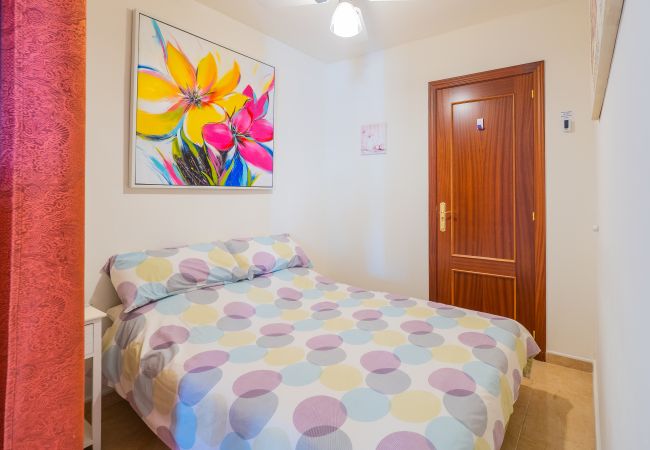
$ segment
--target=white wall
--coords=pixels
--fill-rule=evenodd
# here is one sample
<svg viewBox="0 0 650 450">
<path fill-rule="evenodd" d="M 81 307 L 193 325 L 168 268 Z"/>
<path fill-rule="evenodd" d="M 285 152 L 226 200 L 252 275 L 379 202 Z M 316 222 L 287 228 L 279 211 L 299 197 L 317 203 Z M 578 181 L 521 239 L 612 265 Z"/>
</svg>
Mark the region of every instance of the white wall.
<svg viewBox="0 0 650 450">
<path fill-rule="evenodd" d="M 594 137 L 590 113 L 588 21 L 587 1 L 572 0 L 540 10 L 507 17 L 380 52 L 358 60 L 325 65 L 191 0 L 93 0 L 88 3 L 88 77 L 86 207 L 86 297 L 95 293 L 101 265 L 115 252 L 286 230 L 300 240 L 320 271 L 354 284 L 427 298 L 428 291 L 427 168 L 427 83 L 432 80 L 540 60 L 546 60 L 548 256 L 548 350 L 589 358 L 594 357 L 595 239 L 590 229 L 596 214 Z M 125 189 L 129 106 L 130 8 L 137 7 L 277 67 L 275 188 L 273 192 L 225 193 L 174 191 L 135 192 Z M 362 123 L 388 120 L 388 156 L 359 156 L 359 128 Z M 569 108 L 576 113 L 576 133 L 566 135 L 560 131 L 559 112 Z M 111 288 L 101 283 L 95 299 L 110 296 Z"/>
<path fill-rule="evenodd" d="M 301 239 L 303 203 L 310 202 L 311 174 L 318 169 L 309 158 L 309 152 L 321 153 L 323 145 L 321 122 L 314 117 L 323 99 L 324 64 L 192 0 L 93 0 L 88 2 L 87 73 L 86 240 L 86 298 L 100 304 L 113 301 L 113 291 L 109 284 L 100 281 L 99 270 L 110 255 L 118 252 L 250 235 L 287 231 Z M 220 192 L 165 190 L 127 190 L 128 133 L 129 127 L 131 24 L 133 7 L 275 66 L 277 76 L 275 110 L 275 186 L 273 191 L 239 192 Z"/>
<path fill-rule="evenodd" d="M 648 287 L 650 244 L 650 131 L 649 121 L 650 89 L 650 29 L 647 22 L 650 17 L 650 3 L 646 0 L 626 0 L 624 6 L 605 103 L 598 129 L 599 220 L 600 226 L 598 249 L 599 270 L 598 327 L 598 385 L 601 449 L 606 450 L 650 448 L 650 392 L 647 387 L 650 379 L 649 338 L 650 296 Z"/>
<path fill-rule="evenodd" d="M 594 125 L 590 118 L 589 26 L 588 1 L 574 0 L 543 9 L 508 17 L 379 52 L 357 60 L 338 63 L 329 66 L 330 88 L 329 135 L 326 152 L 315 156 L 322 168 L 320 181 L 328 192 L 322 203 L 328 212 L 312 229 L 304 230 L 304 235 L 312 242 L 327 241 L 327 246 L 315 245 L 313 252 L 321 270 L 339 279 L 375 288 L 397 291 L 423 298 L 428 297 L 427 147 L 428 81 L 540 60 L 546 60 L 546 140 L 548 231 L 548 350 L 590 359 L 594 356 L 595 290 L 595 237 L 591 229 L 596 217 Z M 384 156 L 359 156 L 359 128 L 361 123 L 388 121 L 388 154 Z M 560 130 L 560 111 L 574 110 L 576 119 L 575 132 L 567 135 Z"/>
</svg>

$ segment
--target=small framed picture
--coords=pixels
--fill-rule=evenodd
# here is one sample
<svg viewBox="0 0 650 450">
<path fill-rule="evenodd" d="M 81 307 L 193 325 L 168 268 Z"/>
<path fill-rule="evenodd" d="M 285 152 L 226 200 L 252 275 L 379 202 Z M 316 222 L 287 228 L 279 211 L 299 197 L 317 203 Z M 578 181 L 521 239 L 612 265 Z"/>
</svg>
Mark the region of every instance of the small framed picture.
<svg viewBox="0 0 650 450">
<path fill-rule="evenodd" d="M 362 125 L 361 130 L 361 155 L 375 155 L 386 154 L 386 147 L 387 125 L 386 123 L 377 123 L 375 124 L 370 124 Z"/>
</svg>

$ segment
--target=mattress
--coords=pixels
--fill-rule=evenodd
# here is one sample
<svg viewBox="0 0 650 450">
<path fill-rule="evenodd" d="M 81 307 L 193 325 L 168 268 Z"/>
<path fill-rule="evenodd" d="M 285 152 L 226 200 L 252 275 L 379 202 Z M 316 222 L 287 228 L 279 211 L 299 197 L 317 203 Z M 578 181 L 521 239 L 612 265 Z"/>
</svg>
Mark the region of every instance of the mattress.
<svg viewBox="0 0 650 450">
<path fill-rule="evenodd" d="M 103 336 L 103 372 L 106 379 L 168 447 L 175 449 L 328 450 L 484 450 L 500 448 L 528 359 L 540 351 L 527 329 L 510 319 L 387 293 L 369 291 L 336 282 L 306 268 L 291 268 L 245 281 L 187 292 L 152 303 L 126 314 L 122 313 Z"/>
</svg>

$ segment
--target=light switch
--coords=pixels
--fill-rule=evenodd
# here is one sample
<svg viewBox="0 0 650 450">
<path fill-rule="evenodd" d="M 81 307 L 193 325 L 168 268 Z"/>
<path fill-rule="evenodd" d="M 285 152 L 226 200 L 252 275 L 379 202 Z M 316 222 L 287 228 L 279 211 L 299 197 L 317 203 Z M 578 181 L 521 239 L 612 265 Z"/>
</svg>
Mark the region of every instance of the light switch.
<svg viewBox="0 0 650 450">
<path fill-rule="evenodd" d="M 484 126 L 484 119 L 482 118 L 478 118 L 476 124 L 477 130 L 482 131 L 485 129 Z"/>
<path fill-rule="evenodd" d="M 573 111 L 562 111 L 561 114 L 562 128 L 563 132 L 568 133 L 569 133 L 573 132 Z"/>
</svg>

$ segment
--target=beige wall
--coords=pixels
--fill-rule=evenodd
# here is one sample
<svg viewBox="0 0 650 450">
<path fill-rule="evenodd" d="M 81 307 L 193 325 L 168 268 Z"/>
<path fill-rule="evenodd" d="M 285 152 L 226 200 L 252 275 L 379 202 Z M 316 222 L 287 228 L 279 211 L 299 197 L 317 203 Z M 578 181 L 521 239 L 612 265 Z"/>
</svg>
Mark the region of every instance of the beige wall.
<svg viewBox="0 0 650 450">
<path fill-rule="evenodd" d="M 650 314 L 650 295 L 648 291 L 650 243 L 650 131 L 648 106 L 650 102 L 650 30 L 648 23 L 650 4 L 647 0 L 625 0 L 621 23 L 602 115 L 598 128 L 599 220 L 601 227 L 598 245 L 599 274 L 597 382 L 600 439 L 602 450 L 635 449 L 650 449 L 650 415 L 647 406 L 650 402 L 650 391 L 646 388 L 650 377 L 650 360 L 648 356 L 648 318 Z"/>
<path fill-rule="evenodd" d="M 361 59 L 334 64 L 328 68 L 331 103 L 328 116 L 329 134 L 326 152 L 315 156 L 323 168 L 321 182 L 328 192 L 324 202 L 326 214 L 314 229 L 304 230 L 304 235 L 313 241 L 326 241 L 328 246 L 314 245 L 320 269 L 337 278 L 378 289 L 393 290 L 423 298 L 428 296 L 427 151 L 428 81 L 540 60 L 546 60 L 546 140 L 548 231 L 548 350 L 590 359 L 594 356 L 595 286 L 595 235 L 591 228 L 596 218 L 594 129 L 590 119 L 589 18 L 586 1 L 575 0 L 523 14 L 512 16 L 376 53 Z M 384 156 L 359 156 L 359 128 L 361 124 L 385 120 L 388 124 L 388 154 Z M 575 133 L 568 134 L 561 132 L 560 111 L 573 110 L 575 114 Z"/>
<path fill-rule="evenodd" d="M 119 252 L 242 236 L 287 231 L 301 239 L 303 202 L 312 201 L 307 193 L 313 170 L 307 151 L 320 152 L 323 141 L 321 123 L 313 118 L 313 107 L 323 102 L 318 87 L 322 85 L 323 64 L 301 53 L 192 0 L 93 0 L 88 2 L 87 73 L 86 244 L 86 297 L 99 305 L 114 301 L 112 287 L 100 281 L 99 270 L 110 255 Z M 275 110 L 276 135 L 275 184 L 273 191 L 238 192 L 218 192 L 175 190 L 127 190 L 127 181 L 130 81 L 131 24 L 133 7 L 275 66 L 277 75 Z"/>
</svg>

